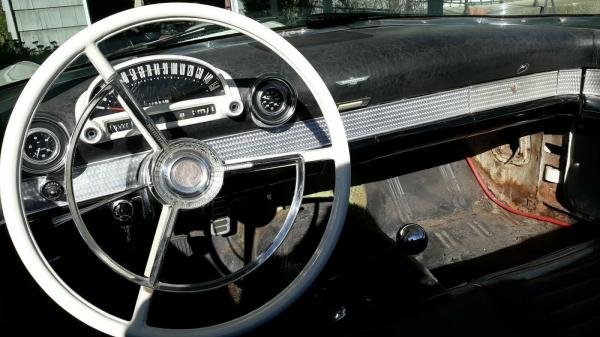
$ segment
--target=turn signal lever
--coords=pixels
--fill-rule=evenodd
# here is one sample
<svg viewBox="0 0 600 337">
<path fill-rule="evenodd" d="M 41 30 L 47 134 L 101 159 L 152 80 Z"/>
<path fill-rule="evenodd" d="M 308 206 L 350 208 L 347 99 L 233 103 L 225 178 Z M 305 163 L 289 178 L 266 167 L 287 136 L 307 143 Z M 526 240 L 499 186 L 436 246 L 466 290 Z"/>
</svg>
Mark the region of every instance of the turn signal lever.
<svg viewBox="0 0 600 337">
<path fill-rule="evenodd" d="M 398 231 L 396 237 L 396 241 L 397 245 L 401 250 L 407 254 L 412 255 L 416 255 L 424 251 L 428 244 L 428 238 L 427 234 L 425 230 L 422 226 L 413 223 L 409 223 L 401 227 Z"/>
</svg>

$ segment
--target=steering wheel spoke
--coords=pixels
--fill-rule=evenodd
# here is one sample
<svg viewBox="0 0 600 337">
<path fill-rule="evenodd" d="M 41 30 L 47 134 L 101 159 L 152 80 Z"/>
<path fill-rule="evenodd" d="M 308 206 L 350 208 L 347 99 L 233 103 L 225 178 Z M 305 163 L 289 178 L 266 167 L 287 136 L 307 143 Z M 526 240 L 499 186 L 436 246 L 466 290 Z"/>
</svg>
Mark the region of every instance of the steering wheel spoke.
<svg viewBox="0 0 600 337">
<path fill-rule="evenodd" d="M 101 52 L 96 44 L 92 43 L 85 48 L 85 53 L 92 64 L 106 83 L 112 86 L 117 95 L 117 99 L 129 116 L 134 124 L 153 150 L 158 151 L 168 148 L 168 141 L 157 127 L 152 120 L 144 110 L 141 104 L 139 104 L 131 92 L 122 81 L 113 67 Z"/>
<path fill-rule="evenodd" d="M 146 327 L 150 304 L 153 295 L 154 289 L 142 286 L 139 289 L 131 321 L 130 322 L 133 326 Z"/>
<path fill-rule="evenodd" d="M 223 9 L 188 3 L 171 3 L 140 7 L 119 13 L 94 23 L 71 38 L 49 56 L 27 83 L 12 112 L 1 151 L 0 172 L 4 182 L 0 191 L 4 216 L 13 243 L 29 272 L 50 297 L 68 312 L 87 324 L 107 334 L 123 336 L 222 336 L 239 335 L 272 318 L 283 311 L 306 291 L 324 267 L 341 233 L 348 203 L 350 184 L 350 160 L 345 132 L 337 107 L 326 85 L 316 71 L 297 49 L 274 31 L 251 19 Z M 48 262 L 36 242 L 25 214 L 21 191 L 21 160 L 25 135 L 35 111 L 56 79 L 81 53 L 85 53 L 106 84 L 101 94 L 114 94 L 134 125 L 154 151 L 152 159 L 144 162 L 144 168 L 153 193 L 163 205 L 143 275 L 131 271 L 107 254 L 94 239 L 84 223 L 73 190 L 73 151 L 68 152 L 65 167 L 67 202 L 80 235 L 99 260 L 127 280 L 140 286 L 133 320 L 124 320 L 87 301 L 63 280 Z M 148 23 L 175 20 L 216 23 L 236 30 L 261 44 L 281 57 L 297 74 L 309 90 L 322 113 L 329 132 L 331 147 L 302 152 L 294 152 L 276 156 L 250 158 L 222 163 L 217 152 L 203 147 L 204 143 L 190 139 L 170 141 L 158 130 L 147 112 L 121 80 L 120 76 L 95 44 L 128 29 Z M 254 170 L 283 166 L 296 166 L 296 184 L 293 199 L 283 225 L 266 250 L 241 269 L 214 280 L 199 284 L 195 290 L 184 284 L 171 284 L 158 281 L 179 210 L 199 208 L 214 199 L 220 190 L 224 170 Z M 147 324 L 148 310 L 154 290 L 182 292 L 215 289 L 235 281 L 253 271 L 269 258 L 282 243 L 292 226 L 300 208 L 304 190 L 305 162 L 334 160 L 335 168 L 334 199 L 329 218 L 317 247 L 302 270 L 287 286 L 258 308 L 220 324 L 184 329 L 154 327 Z M 86 119 L 93 111 L 94 106 L 89 105 L 75 127 L 69 149 L 75 149 Z M 111 200 L 104 199 L 91 206 L 97 207 Z M 101 96 L 96 94 L 92 101 L 97 105 Z M 173 192 L 167 196 L 159 187 Z M 213 177 L 208 181 L 218 183 L 206 184 L 206 177 Z M 165 183 L 160 186 L 156 185 L 157 180 Z"/>
<path fill-rule="evenodd" d="M 121 192 L 104 198 L 90 205 L 85 207 L 80 210 L 80 214 L 83 215 L 89 212 L 97 209 L 101 207 L 123 198 L 127 196 L 142 190 L 148 187 L 147 183 L 139 186 L 130 188 L 125 190 Z M 52 220 L 53 225 L 57 226 L 72 220 L 72 216 L 70 212 L 56 217 L 55 216 Z"/>
<path fill-rule="evenodd" d="M 144 276 L 148 277 L 148 285 L 151 287 L 155 286 L 158 281 L 158 279 L 170 240 L 176 220 L 178 211 L 175 207 L 168 205 L 163 205 L 149 254 L 149 256 L 145 267 Z"/>
<path fill-rule="evenodd" d="M 235 171 L 251 171 L 296 165 L 298 163 L 304 164 L 309 162 L 313 162 L 330 160 L 334 160 L 334 155 L 331 147 L 320 148 L 296 153 L 277 154 L 275 155 L 235 159 L 225 161 L 225 170 L 230 172 Z"/>
</svg>

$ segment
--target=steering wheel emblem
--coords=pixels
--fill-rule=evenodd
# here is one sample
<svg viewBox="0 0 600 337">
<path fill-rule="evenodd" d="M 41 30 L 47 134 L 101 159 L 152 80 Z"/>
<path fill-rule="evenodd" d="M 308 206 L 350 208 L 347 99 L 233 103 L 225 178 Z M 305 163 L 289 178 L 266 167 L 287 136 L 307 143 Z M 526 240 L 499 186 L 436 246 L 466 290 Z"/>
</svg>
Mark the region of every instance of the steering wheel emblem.
<svg viewBox="0 0 600 337">
<path fill-rule="evenodd" d="M 196 139 L 179 139 L 169 144 L 167 148 L 156 153 L 150 161 L 150 165 L 146 173 L 153 187 L 153 191 L 157 198 L 165 204 L 180 209 L 190 209 L 202 207 L 214 199 L 218 194 L 222 186 L 224 174 L 224 166 L 215 151 L 208 145 Z"/>
<path fill-rule="evenodd" d="M 198 194 L 205 190 L 209 183 L 210 175 L 208 163 L 202 157 L 187 156 L 176 160 L 165 173 L 165 178 L 167 179 L 167 183 L 172 190 L 182 195 L 187 196 Z"/>
</svg>

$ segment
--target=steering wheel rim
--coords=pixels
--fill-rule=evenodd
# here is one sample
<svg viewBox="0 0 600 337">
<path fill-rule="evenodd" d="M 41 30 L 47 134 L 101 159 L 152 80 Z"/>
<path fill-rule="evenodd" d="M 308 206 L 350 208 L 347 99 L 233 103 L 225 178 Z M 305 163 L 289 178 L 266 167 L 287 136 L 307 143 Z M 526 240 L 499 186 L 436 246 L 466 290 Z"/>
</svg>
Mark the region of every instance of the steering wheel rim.
<svg viewBox="0 0 600 337">
<path fill-rule="evenodd" d="M 0 192 L 7 228 L 17 251 L 29 272 L 44 291 L 58 304 L 73 316 L 95 329 L 111 335 L 146 336 L 229 336 L 247 331 L 276 316 L 293 302 L 310 286 L 322 269 L 331 254 L 343 227 L 348 203 L 350 184 L 350 159 L 345 131 L 335 103 L 326 85 L 312 66 L 296 49 L 279 35 L 254 20 L 226 10 L 204 5 L 184 3 L 171 3 L 146 6 L 121 12 L 97 22 L 75 35 L 49 56 L 27 83 L 15 106 L 7 127 L 2 148 L 0 164 L 0 174 L 2 181 Z M 267 303 L 251 312 L 230 321 L 207 327 L 188 329 L 167 329 L 138 324 L 135 317 L 129 322 L 103 311 L 85 300 L 64 283 L 44 258 L 31 232 L 21 199 L 21 162 L 24 139 L 37 107 L 54 81 L 77 57 L 86 52 L 86 48 L 125 29 L 139 25 L 162 20 L 184 20 L 214 23 L 237 31 L 261 43 L 286 61 L 304 82 L 312 94 L 321 110 L 328 129 L 331 146 L 311 155 L 333 159 L 335 164 L 335 177 L 334 198 L 330 217 L 318 247 L 304 268 L 290 284 Z"/>
</svg>

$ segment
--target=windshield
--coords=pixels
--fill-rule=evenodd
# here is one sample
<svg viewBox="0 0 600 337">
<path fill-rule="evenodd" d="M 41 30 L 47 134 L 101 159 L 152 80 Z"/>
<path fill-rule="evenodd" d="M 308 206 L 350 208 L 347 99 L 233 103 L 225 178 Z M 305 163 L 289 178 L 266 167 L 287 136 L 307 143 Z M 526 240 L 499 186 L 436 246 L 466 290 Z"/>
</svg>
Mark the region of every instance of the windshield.
<svg viewBox="0 0 600 337">
<path fill-rule="evenodd" d="M 253 18 L 273 29 L 303 26 L 314 22 L 313 26 L 338 24 L 375 17 L 454 16 L 528 16 L 600 14 L 600 0 L 204 0 L 195 2 L 225 8 Z M 138 6 L 167 1 L 157 0 L 2 0 L 0 14 L 0 86 L 28 79 L 35 71 L 43 60 L 71 36 L 92 23 L 117 12 Z M 202 39 L 212 39 L 236 33 L 230 30 L 208 24 L 185 22 L 171 22 L 148 25 L 128 31 L 113 38 L 102 46 L 104 51 L 113 56 L 162 45 Z"/>
</svg>

